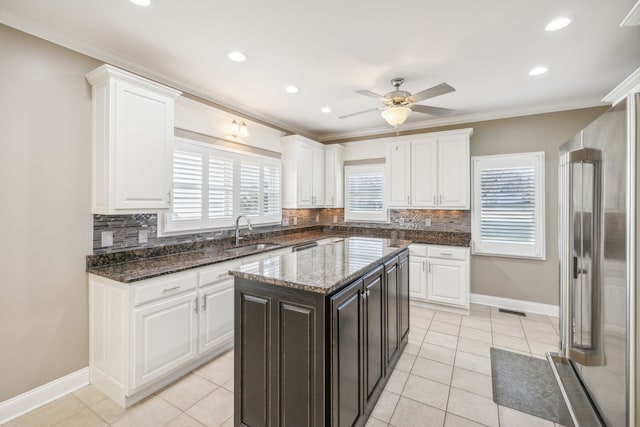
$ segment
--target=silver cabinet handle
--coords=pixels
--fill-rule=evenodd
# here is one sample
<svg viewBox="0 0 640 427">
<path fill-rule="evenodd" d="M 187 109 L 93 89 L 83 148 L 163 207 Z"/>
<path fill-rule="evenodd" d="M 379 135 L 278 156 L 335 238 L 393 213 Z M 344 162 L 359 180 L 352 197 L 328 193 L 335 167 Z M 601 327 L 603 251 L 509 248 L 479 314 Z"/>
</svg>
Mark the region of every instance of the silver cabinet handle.
<svg viewBox="0 0 640 427">
<path fill-rule="evenodd" d="M 407 196 L 407 204 L 410 204 L 410 196 Z"/>
<path fill-rule="evenodd" d="M 170 189 L 167 193 L 167 205 L 170 206 L 171 206 L 172 198 L 172 192 Z"/>
<path fill-rule="evenodd" d="M 431 264 L 429 261 L 428 266 L 428 272 L 431 272 Z"/>
<path fill-rule="evenodd" d="M 423 261 L 422 264 L 422 271 L 425 272 L 426 268 L 426 261 Z"/>
<path fill-rule="evenodd" d="M 434 193 L 433 200 L 433 204 L 435 207 L 436 203 L 436 196 Z"/>
<path fill-rule="evenodd" d="M 444 195 L 440 194 L 440 205 L 444 204 L 443 203 L 443 196 Z"/>
<path fill-rule="evenodd" d="M 179 286 L 175 286 L 168 288 L 166 288 L 162 290 L 163 293 L 170 292 L 175 290 L 180 289 L 181 286 L 177 285 Z"/>
<path fill-rule="evenodd" d="M 365 291 L 361 293 L 363 300 L 366 300 L 367 296 L 367 291 Z"/>
<path fill-rule="evenodd" d="M 194 300 L 194 313 L 198 314 L 198 298 L 197 296 Z"/>
<path fill-rule="evenodd" d="M 207 309 L 207 299 L 206 295 L 203 295 L 202 298 L 203 302 L 202 305 L 202 309 L 205 310 Z"/>
<path fill-rule="evenodd" d="M 450 253 L 446 253 L 440 252 L 440 255 L 443 256 L 452 256 L 454 255 Z"/>
</svg>

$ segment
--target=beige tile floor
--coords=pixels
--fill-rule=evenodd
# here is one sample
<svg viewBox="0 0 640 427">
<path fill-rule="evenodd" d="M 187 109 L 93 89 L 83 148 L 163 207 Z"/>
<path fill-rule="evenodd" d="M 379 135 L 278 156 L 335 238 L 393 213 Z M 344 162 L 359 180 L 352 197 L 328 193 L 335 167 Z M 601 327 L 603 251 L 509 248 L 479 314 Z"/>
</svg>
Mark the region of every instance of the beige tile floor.
<svg viewBox="0 0 640 427">
<path fill-rule="evenodd" d="M 557 427 L 552 422 L 497 405 L 493 402 L 489 350 L 493 346 L 542 358 L 546 351 L 558 349 L 558 318 L 532 314 L 523 317 L 499 313 L 496 309 L 472 304 L 471 315 L 464 316 L 412 306 L 409 342 L 397 365 L 366 426 L 371 427 L 447 427 L 470 426 L 527 427 Z M 91 386 L 87 386 L 9 422 L 6 427 L 92 426 L 147 427 L 233 426 L 233 353 L 231 350 L 125 411 Z"/>
</svg>

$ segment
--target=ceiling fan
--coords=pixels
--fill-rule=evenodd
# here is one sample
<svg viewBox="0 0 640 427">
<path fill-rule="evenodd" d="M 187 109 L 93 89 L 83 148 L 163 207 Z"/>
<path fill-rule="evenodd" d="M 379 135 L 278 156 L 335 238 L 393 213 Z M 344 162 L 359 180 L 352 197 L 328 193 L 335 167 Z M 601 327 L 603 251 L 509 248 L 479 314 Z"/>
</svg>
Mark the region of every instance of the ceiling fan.
<svg viewBox="0 0 640 427">
<path fill-rule="evenodd" d="M 367 90 L 358 90 L 357 93 L 374 98 L 382 102 L 384 106 L 379 107 L 338 117 L 342 119 L 373 111 L 382 111 L 381 116 L 391 125 L 397 127 L 404 123 L 411 111 L 439 116 L 449 116 L 455 112 L 455 110 L 431 106 L 419 105 L 417 103 L 423 100 L 455 91 L 454 88 L 446 83 L 442 83 L 414 94 L 399 89 L 404 82 L 404 78 L 395 78 L 390 81 L 395 90 L 387 93 L 383 96 Z"/>
</svg>

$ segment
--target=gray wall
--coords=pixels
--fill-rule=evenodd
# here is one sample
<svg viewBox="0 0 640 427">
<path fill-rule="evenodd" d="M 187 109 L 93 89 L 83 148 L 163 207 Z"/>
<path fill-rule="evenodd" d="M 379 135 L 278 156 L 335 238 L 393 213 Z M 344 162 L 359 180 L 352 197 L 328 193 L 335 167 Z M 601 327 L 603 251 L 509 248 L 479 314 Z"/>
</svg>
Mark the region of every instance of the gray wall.
<svg viewBox="0 0 640 427">
<path fill-rule="evenodd" d="M 91 230 L 90 197 L 91 93 L 83 74 L 99 66 L 98 61 L 0 25 L 0 121 L 2 152 L 0 156 L 0 237 L 0 402 L 70 373 L 88 366 L 88 316 L 85 256 L 90 253 Z"/>
</svg>

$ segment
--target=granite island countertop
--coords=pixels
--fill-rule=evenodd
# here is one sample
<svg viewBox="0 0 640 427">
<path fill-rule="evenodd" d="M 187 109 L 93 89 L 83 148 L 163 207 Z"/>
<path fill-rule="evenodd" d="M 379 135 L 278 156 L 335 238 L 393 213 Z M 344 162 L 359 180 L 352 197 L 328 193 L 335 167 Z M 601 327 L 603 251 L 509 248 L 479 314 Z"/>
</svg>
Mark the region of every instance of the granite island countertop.
<svg viewBox="0 0 640 427">
<path fill-rule="evenodd" d="M 261 260 L 246 264 L 230 271 L 231 275 L 240 278 L 257 281 L 268 284 L 303 290 L 316 293 L 329 294 L 349 283 L 374 267 L 402 252 L 412 242 L 407 240 L 394 240 L 381 238 L 363 237 L 349 237 L 336 242 Z"/>
</svg>

